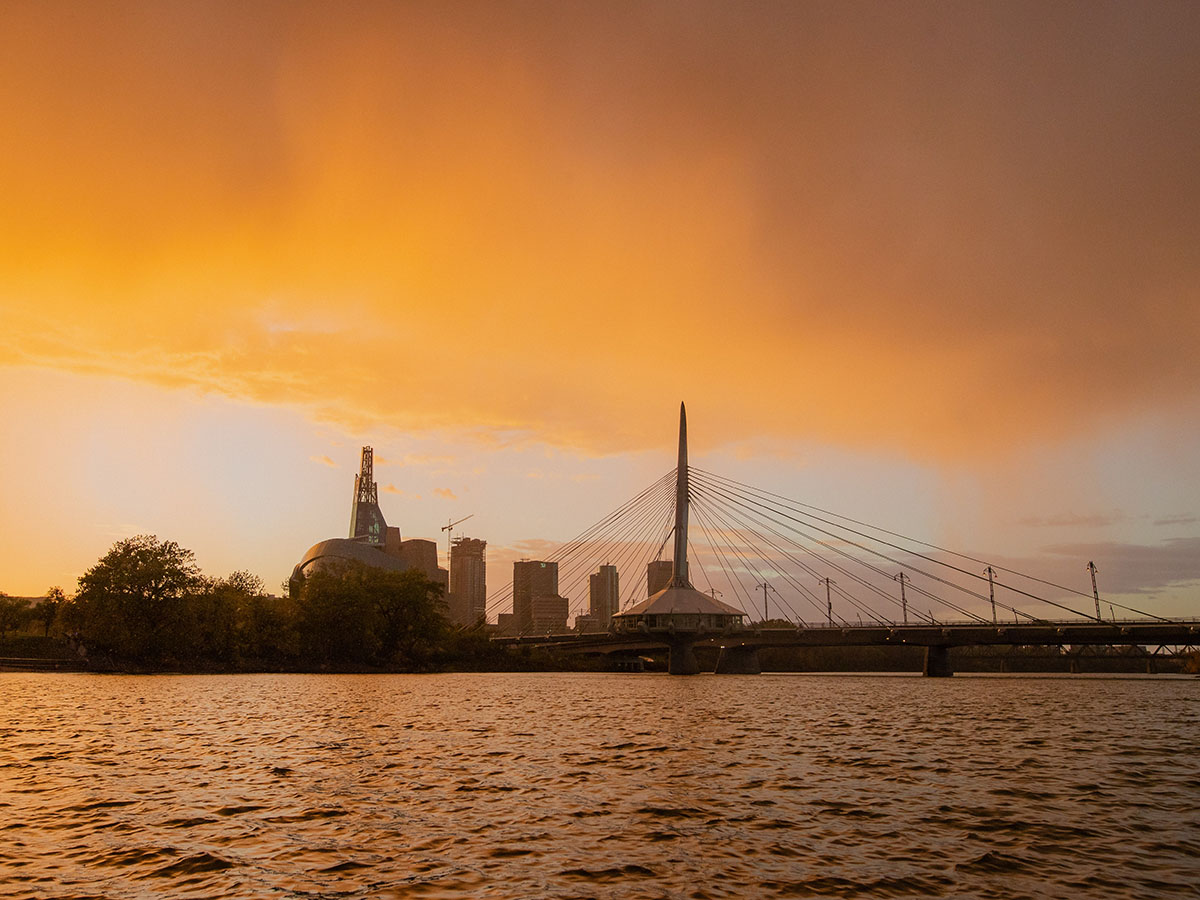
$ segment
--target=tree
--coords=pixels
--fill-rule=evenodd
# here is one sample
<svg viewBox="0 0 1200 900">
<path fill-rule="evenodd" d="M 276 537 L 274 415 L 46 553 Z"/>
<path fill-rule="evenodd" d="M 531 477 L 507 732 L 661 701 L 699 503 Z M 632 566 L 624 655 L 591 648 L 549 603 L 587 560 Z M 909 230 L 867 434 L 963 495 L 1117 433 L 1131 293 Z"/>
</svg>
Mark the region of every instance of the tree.
<svg viewBox="0 0 1200 900">
<path fill-rule="evenodd" d="M 299 633 L 301 658 L 305 661 L 323 664 L 359 664 L 378 658 L 379 646 L 371 605 L 360 584 L 359 572 L 367 568 L 360 563 L 322 568 L 307 574 L 299 584 L 296 596 L 297 628 Z"/>
<path fill-rule="evenodd" d="M 66 599 L 65 595 L 61 587 L 55 586 L 49 589 L 44 597 L 34 608 L 34 616 L 44 624 L 44 636 L 48 637 L 50 628 L 54 621 L 59 611 Z"/>
<path fill-rule="evenodd" d="M 182 642 L 189 595 L 202 584 L 192 552 L 171 541 L 160 541 L 154 535 L 138 535 L 118 542 L 102 559 L 79 578 L 79 589 L 71 605 L 70 619 L 85 646 L 128 658 L 150 660 L 177 658 L 186 647 Z"/>
<path fill-rule="evenodd" d="M 442 586 L 429 580 L 415 569 L 403 572 L 380 572 L 372 593 L 372 601 L 379 623 L 381 649 L 385 661 L 413 669 L 426 668 L 448 633 Z"/>
<path fill-rule="evenodd" d="M 427 668 L 447 631 L 440 586 L 416 571 L 398 572 L 352 563 L 311 571 L 297 587 L 298 627 L 302 656 L 317 663 L 387 665 L 410 669 Z"/>
<path fill-rule="evenodd" d="M 20 628 L 27 622 L 30 611 L 29 602 L 22 598 L 16 598 L 0 592 L 0 641 L 5 638 L 9 630 L 16 630 Z"/>
<path fill-rule="evenodd" d="M 205 579 L 203 585 L 189 603 L 190 614 L 187 623 L 193 634 L 193 656 L 237 666 L 250 661 L 279 663 L 297 652 L 292 602 L 267 595 L 262 580 L 249 572 L 239 571 L 220 579 Z"/>
</svg>

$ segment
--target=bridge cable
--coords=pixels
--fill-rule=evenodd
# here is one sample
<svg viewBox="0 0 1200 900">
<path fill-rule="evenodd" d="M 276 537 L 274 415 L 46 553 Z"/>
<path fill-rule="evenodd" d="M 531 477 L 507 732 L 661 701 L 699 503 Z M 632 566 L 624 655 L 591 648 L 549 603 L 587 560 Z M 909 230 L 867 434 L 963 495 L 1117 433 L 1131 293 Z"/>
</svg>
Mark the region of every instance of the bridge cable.
<svg viewBox="0 0 1200 900">
<path fill-rule="evenodd" d="M 895 605 L 900 606 L 899 600 L 844 567 L 814 551 L 810 548 L 783 534 L 766 524 L 766 529 L 781 539 L 814 558 L 821 564 L 829 567 L 851 579 Z M 890 580 L 890 576 L 885 572 L 870 564 L 827 543 L 804 533 L 797 529 L 791 528 L 795 532 L 846 558 L 851 562 L 858 564 Z M 919 592 L 941 605 L 947 606 L 962 614 L 981 622 L 987 621 L 956 604 L 918 588 Z M 820 574 L 814 569 L 793 556 L 784 549 L 759 535 L 760 539 L 768 542 L 791 561 L 815 578 L 820 579 Z M 873 610 L 858 605 L 859 609 L 876 618 L 886 619 Z M 966 589 L 952 583 L 942 581 L 948 586 L 971 593 Z M 920 573 L 920 569 L 911 569 Z M 972 595 L 983 599 L 981 595 Z M 783 527 L 789 527 L 776 522 Z"/>
<path fill-rule="evenodd" d="M 663 495 L 652 505 L 648 504 L 642 514 L 630 522 L 626 528 L 603 548 L 617 547 L 614 551 L 603 556 L 603 564 L 613 564 L 617 570 L 618 586 L 622 572 L 628 578 L 631 564 L 643 553 L 643 549 L 652 545 L 652 541 L 662 527 L 662 523 L 670 517 L 671 500 L 669 496 Z M 601 559 L 594 550 L 583 562 L 592 564 L 579 566 L 575 571 L 581 572 L 572 584 L 578 583 L 582 591 L 582 581 L 596 570 L 601 563 Z"/>
<path fill-rule="evenodd" d="M 849 532 L 953 570 L 973 578 L 984 580 L 981 576 L 951 564 L 854 530 L 811 515 L 802 513 L 832 526 Z M 901 561 L 823 528 L 794 518 L 778 508 L 765 506 L 760 501 L 757 505 L 804 526 L 839 539 L 866 552 L 899 565 L 904 565 Z M 1059 608 L 1088 620 L 1094 620 L 1093 616 L 1086 614 L 1057 602 L 1031 593 L 1011 585 L 1003 585 L 1010 591 Z M 916 568 L 912 569 L 942 583 L 973 595 L 980 599 L 986 599 L 981 595 L 925 571 Z M 1037 618 L 1014 607 L 1006 606 L 1010 611 L 1035 619 Z M 747 501 L 754 502 L 755 497 L 742 495 Z M 830 546 L 824 542 L 817 541 L 824 546 Z M 982 622 L 987 620 L 977 616 Z M 997 605 L 1002 605 L 998 600 Z"/>
<path fill-rule="evenodd" d="M 560 595 L 566 595 L 563 585 L 573 591 L 593 569 L 597 567 L 600 552 L 615 545 L 622 548 L 616 552 L 622 566 L 628 556 L 650 540 L 650 535 L 657 531 L 666 505 L 669 501 L 668 492 L 664 490 L 659 492 L 656 503 L 653 499 L 629 510 L 620 527 L 614 522 L 612 528 L 604 533 L 602 541 L 598 537 L 576 549 L 580 551 L 587 550 L 565 569 L 566 577 L 560 580 Z M 576 606 L 583 604 L 581 599 Z"/>
<path fill-rule="evenodd" d="M 817 598 L 815 594 L 808 590 L 803 584 L 792 579 L 791 584 L 798 589 L 801 593 L 822 617 L 825 613 L 825 605 Z M 818 577 L 816 571 L 806 566 L 802 561 L 794 560 L 802 569 L 804 569 L 815 578 Z"/>
<path fill-rule="evenodd" d="M 832 560 L 817 553 L 810 548 L 776 531 L 768 525 L 768 530 L 789 543 L 818 560 L 822 564 L 830 567 L 868 588 L 898 606 L 899 601 Z M 770 519 L 771 522 L 796 533 L 853 563 L 867 567 L 881 574 L 886 574 L 834 545 L 815 537 L 793 526 Z M 982 600 L 987 599 L 959 585 L 922 570 L 910 567 L 910 571 L 915 571 L 954 589 L 962 591 Z M 981 623 L 986 623 L 986 619 L 968 610 L 940 597 L 935 597 L 936 601 Z M 850 541 L 845 541 L 871 554 L 895 562 L 889 557 Z M 784 515 L 776 510 L 768 508 L 767 511 L 776 515 Z M 807 571 L 816 576 L 815 570 L 802 566 Z M 789 555 L 790 560 L 801 566 L 799 561 Z M 878 615 L 869 609 L 863 609 L 870 615 Z M 829 534 L 831 533 L 818 528 L 816 530 Z M 803 523 L 799 523 L 811 528 L 816 527 Z M 740 507 L 746 505 L 735 500 Z"/>
<path fill-rule="evenodd" d="M 819 578 L 817 571 L 793 556 L 786 550 L 754 529 L 753 522 L 716 498 L 714 502 L 733 520 L 733 524 L 739 526 L 743 536 L 747 533 L 745 529 L 752 535 L 815 578 Z M 849 571 L 832 563 L 809 549 L 766 525 L 767 529 L 780 538 L 815 557 L 821 562 L 834 568 L 885 599 L 898 605 L 898 601 L 872 584 Z M 851 599 L 857 608 L 875 618 L 881 618 L 879 614 L 872 609 L 857 604 L 855 600 Z M 806 588 L 798 582 L 793 582 L 798 589 L 807 593 Z M 787 577 L 785 571 L 770 563 L 779 573 Z M 769 554 L 764 554 L 759 550 L 760 555 L 766 558 Z"/>
<path fill-rule="evenodd" d="M 797 542 L 779 533 L 768 525 L 768 530 L 802 550 L 873 591 L 895 605 L 900 605 L 900 601 L 846 569 Z M 864 567 L 882 577 L 891 580 L 891 576 L 881 569 L 795 527 L 770 519 L 774 523 L 795 532 L 856 564 Z M 981 601 L 987 601 L 986 597 L 967 588 L 916 567 L 908 566 L 908 570 L 916 572 L 955 590 L 965 593 Z M 948 607 L 976 621 L 986 624 L 986 619 L 942 597 L 917 588 L 918 592 L 937 603 Z M 903 563 L 879 552 L 846 539 L 838 538 L 872 555 L 902 565 Z M 997 601 L 997 605 L 1033 620 L 1038 618 Z M 774 508 L 767 508 L 768 512 L 777 515 L 785 515 Z M 837 537 L 826 530 L 817 528 L 816 530 Z M 806 523 L 800 523 L 810 528 L 816 528 Z"/>
<path fill-rule="evenodd" d="M 665 485 L 670 484 L 674 479 L 674 470 L 664 475 L 654 483 L 626 501 L 599 521 L 585 529 L 565 544 L 556 549 L 548 561 L 559 561 L 553 557 L 557 554 L 569 555 L 574 552 L 574 548 L 591 538 L 596 533 L 624 514 L 633 506 Z M 512 584 L 510 580 L 507 585 L 496 590 L 487 600 L 486 610 L 489 616 L 506 600 L 511 600 L 513 591 Z"/>
<path fill-rule="evenodd" d="M 814 608 L 817 612 L 823 614 L 825 610 L 824 606 L 814 594 L 784 570 L 773 564 L 767 563 L 776 574 L 781 576 L 801 594 Z M 712 518 L 713 514 L 709 509 L 707 503 L 702 500 L 700 506 L 706 517 Z M 797 612 L 790 602 L 785 601 L 788 608 L 792 613 L 794 617 L 804 623 L 803 619 Z M 697 494 L 698 499 L 704 494 L 700 490 Z M 777 593 L 778 598 L 782 600 L 784 596 Z M 816 572 L 810 572 L 814 577 Z M 760 557 L 766 556 L 760 553 Z"/>
<path fill-rule="evenodd" d="M 729 546 L 733 551 L 743 562 L 747 566 L 752 568 L 756 577 L 756 584 L 764 582 L 766 580 L 761 570 L 750 561 L 746 556 L 742 554 L 740 550 L 730 542 Z M 760 562 L 766 562 L 762 559 L 760 553 Z M 754 609 L 752 604 L 750 610 Z"/>
<path fill-rule="evenodd" d="M 747 591 L 740 581 L 734 581 L 731 572 L 738 567 L 731 565 L 725 576 L 736 589 L 741 588 L 745 606 L 752 614 L 756 604 L 751 598 L 751 591 Z M 759 556 L 761 562 L 776 573 L 787 579 L 803 593 L 807 593 L 802 585 L 789 579 L 788 575 L 766 559 L 760 551 Z M 784 596 L 777 593 L 777 602 L 786 606 L 793 618 L 802 624 L 806 624 L 795 608 Z M 712 523 L 714 517 L 711 510 L 702 502 L 696 507 L 698 516 L 703 516 L 707 523 Z M 739 556 L 748 567 L 749 562 L 734 546 L 732 541 L 726 536 L 725 545 L 729 551 Z M 819 612 L 822 608 L 813 595 L 809 594 L 809 600 Z M 721 534 L 726 530 L 720 522 L 716 522 L 717 527 L 712 528 L 717 534 Z M 757 580 L 756 584 L 765 580 L 761 573 L 756 571 Z M 705 533 L 711 542 L 712 538 L 706 529 Z M 719 552 L 719 547 L 714 546 Z M 696 498 L 699 499 L 699 491 Z"/>
<path fill-rule="evenodd" d="M 936 564 L 946 566 L 974 578 L 983 579 L 980 575 L 958 567 L 908 548 L 901 547 L 832 522 L 794 508 L 799 507 L 813 510 L 867 528 L 982 565 L 991 565 L 996 570 L 1061 590 L 1067 593 L 1092 600 L 1091 594 L 981 559 L 846 516 L 772 492 L 766 491 L 729 478 L 702 470 L 688 467 L 700 473 L 756 493 L 781 500 L 793 505 L 793 511 L 844 529 L 927 560 Z M 1094 620 L 1094 616 L 1057 604 L 1042 597 L 1022 591 L 1009 585 L 1005 585 L 1010 589 L 1036 600 L 1049 603 L 1087 619 Z M 1129 612 L 1164 621 L 1169 619 L 1119 603 L 1111 602 L 1110 604 Z"/>
<path fill-rule="evenodd" d="M 732 575 L 732 566 L 719 545 L 710 532 L 706 517 L 700 508 L 695 508 L 696 520 L 709 543 L 709 547 L 713 550 L 725 576 L 728 585 L 734 595 L 744 607 L 749 605 L 748 598 L 742 599 L 744 592 L 739 582 Z"/>
</svg>

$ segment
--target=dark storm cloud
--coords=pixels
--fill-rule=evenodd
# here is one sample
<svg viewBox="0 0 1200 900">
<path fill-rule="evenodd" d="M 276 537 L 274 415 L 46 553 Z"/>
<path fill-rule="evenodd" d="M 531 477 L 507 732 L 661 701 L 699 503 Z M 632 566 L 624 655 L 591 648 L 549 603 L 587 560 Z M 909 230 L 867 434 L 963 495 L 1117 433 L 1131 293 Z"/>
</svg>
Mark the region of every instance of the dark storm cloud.
<svg viewBox="0 0 1200 900">
<path fill-rule="evenodd" d="M 1045 554 L 1055 557 L 1094 561 L 1099 570 L 1104 592 L 1125 593 L 1149 593 L 1173 584 L 1200 580 L 1200 537 L 1169 539 L 1154 545 L 1108 542 L 1081 544 L 1059 544 L 1045 548 Z"/>
</svg>

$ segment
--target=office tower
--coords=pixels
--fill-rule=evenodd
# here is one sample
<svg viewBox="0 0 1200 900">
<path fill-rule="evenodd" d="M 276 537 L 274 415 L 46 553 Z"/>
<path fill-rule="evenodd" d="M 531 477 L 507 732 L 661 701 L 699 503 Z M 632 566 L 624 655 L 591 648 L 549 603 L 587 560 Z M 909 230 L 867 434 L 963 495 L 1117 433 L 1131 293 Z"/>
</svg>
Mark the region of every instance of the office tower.
<svg viewBox="0 0 1200 900">
<path fill-rule="evenodd" d="M 567 623 L 569 612 L 569 602 L 567 598 L 554 594 L 535 594 L 531 600 L 531 622 L 527 633 L 540 634 L 560 634 L 567 631 Z"/>
<path fill-rule="evenodd" d="M 647 567 L 647 597 L 652 596 L 667 587 L 672 577 L 673 571 L 673 562 L 669 560 L 657 560 L 649 563 Z"/>
<path fill-rule="evenodd" d="M 602 565 L 597 572 L 589 575 L 589 616 L 597 621 L 601 626 L 606 627 L 614 614 L 619 611 L 619 578 L 617 568 L 612 565 Z"/>
<path fill-rule="evenodd" d="M 558 593 L 558 563 L 533 560 L 522 560 L 514 563 L 513 578 L 513 612 L 519 631 L 526 631 L 532 627 L 534 617 L 533 598 L 537 596 L 557 597 Z"/>
<path fill-rule="evenodd" d="M 486 541 L 464 537 L 453 539 L 449 565 L 450 589 L 448 601 L 450 619 L 455 623 L 468 626 L 477 624 L 486 617 L 486 563 L 485 559 Z"/>
</svg>

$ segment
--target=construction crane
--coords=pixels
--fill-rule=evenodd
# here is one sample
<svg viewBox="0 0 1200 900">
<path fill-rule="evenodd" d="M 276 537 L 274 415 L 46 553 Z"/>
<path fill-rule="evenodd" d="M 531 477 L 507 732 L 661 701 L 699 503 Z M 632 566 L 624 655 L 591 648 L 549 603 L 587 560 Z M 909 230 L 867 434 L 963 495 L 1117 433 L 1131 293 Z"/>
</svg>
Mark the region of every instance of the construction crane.
<svg viewBox="0 0 1200 900">
<path fill-rule="evenodd" d="M 463 518 L 456 521 L 452 521 L 448 520 L 448 525 L 441 528 L 441 531 L 447 532 L 447 572 L 451 566 L 449 566 L 451 547 L 451 529 L 457 525 L 462 523 L 473 517 L 473 513 Z"/>
</svg>

